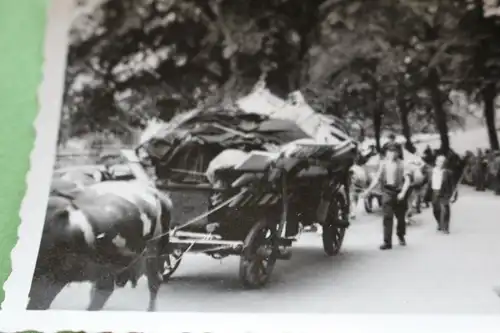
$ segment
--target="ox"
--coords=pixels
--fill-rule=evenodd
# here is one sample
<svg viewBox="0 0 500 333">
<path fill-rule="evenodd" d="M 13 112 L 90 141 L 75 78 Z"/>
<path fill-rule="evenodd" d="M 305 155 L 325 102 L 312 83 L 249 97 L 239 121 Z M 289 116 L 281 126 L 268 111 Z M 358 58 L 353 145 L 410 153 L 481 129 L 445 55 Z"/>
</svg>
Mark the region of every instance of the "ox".
<svg viewBox="0 0 500 333">
<path fill-rule="evenodd" d="M 373 179 L 374 174 L 369 172 L 366 167 L 354 163 L 350 170 L 351 182 L 350 196 L 351 208 L 351 214 L 350 218 L 356 218 L 356 212 L 358 208 L 359 204 L 359 200 L 362 199 L 362 194 L 368 187 L 371 183 Z M 377 199 L 379 206 L 381 205 L 381 200 L 380 196 L 375 195 L 374 197 Z M 364 199 L 371 203 L 372 197 Z"/>
<path fill-rule="evenodd" d="M 168 245 L 168 234 L 172 204 L 168 196 L 147 184 L 135 181 L 127 182 L 111 181 L 99 183 L 80 189 L 74 184 L 60 180 L 54 181 L 49 200 L 41 242 L 31 289 L 28 309 L 40 310 L 49 308 L 55 298 L 65 286 L 73 282 L 90 281 L 93 285 L 90 304 L 87 309 L 93 311 L 102 309 L 114 290 L 115 284 L 122 287 L 129 281 L 135 282 L 145 269 L 150 295 L 148 311 L 155 311 L 158 291 L 162 281 L 162 267 L 161 255 Z"/>
</svg>

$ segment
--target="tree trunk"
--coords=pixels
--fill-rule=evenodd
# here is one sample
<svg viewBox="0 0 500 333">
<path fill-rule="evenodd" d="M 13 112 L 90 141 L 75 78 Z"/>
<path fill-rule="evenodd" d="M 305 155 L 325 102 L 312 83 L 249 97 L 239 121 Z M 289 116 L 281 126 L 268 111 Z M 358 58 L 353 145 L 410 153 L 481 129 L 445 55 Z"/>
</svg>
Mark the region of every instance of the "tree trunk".
<svg viewBox="0 0 500 333">
<path fill-rule="evenodd" d="M 308 1 L 300 0 L 293 1 L 281 1 L 283 8 L 288 7 L 287 16 L 295 18 L 295 23 L 293 24 L 294 30 L 300 38 L 298 45 L 297 58 L 290 75 L 291 79 L 291 91 L 300 89 L 304 83 L 308 81 L 309 72 L 311 64 L 310 65 L 309 53 L 311 46 L 317 44 L 317 43 L 321 37 L 320 29 L 318 27 L 318 22 L 320 22 L 320 6 L 324 0 L 310 0 Z"/>
<path fill-rule="evenodd" d="M 400 113 L 400 120 L 402 128 L 402 133 L 406 140 L 405 147 L 408 151 L 413 151 L 414 149 L 413 142 L 412 144 L 411 137 L 411 127 L 410 127 L 408 118 L 409 114 L 409 110 L 405 100 L 401 97 L 399 97 L 398 100 L 398 106 Z"/>
<path fill-rule="evenodd" d="M 381 103 L 377 100 L 376 99 L 374 109 L 372 113 L 372 117 L 374 129 L 374 133 L 377 151 L 380 152 L 381 150 L 381 138 L 382 116 L 382 107 Z"/>
<path fill-rule="evenodd" d="M 381 97 L 380 90 L 378 83 L 374 77 L 370 76 L 366 76 L 366 81 L 370 83 L 371 87 L 371 91 L 370 95 L 371 101 L 369 102 L 373 103 L 372 120 L 374 128 L 374 132 L 376 148 L 377 152 L 381 153 L 381 133 L 382 127 L 383 109 L 384 105 Z"/>
<path fill-rule="evenodd" d="M 439 133 L 441 141 L 441 148 L 444 154 L 450 150 L 450 145 L 448 133 L 448 129 L 447 118 L 446 113 L 444 107 L 444 100 L 439 86 L 440 80 L 439 74 L 436 69 L 432 68 L 429 72 L 428 83 L 428 88 L 431 96 L 431 100 L 433 107 L 434 116 L 435 124 Z"/>
<path fill-rule="evenodd" d="M 495 83 L 488 83 L 485 87 L 482 92 L 483 101 L 484 105 L 484 114 L 490 145 L 491 150 L 499 150 L 500 148 L 496 127 L 496 118 L 495 101 L 497 94 Z"/>
<path fill-rule="evenodd" d="M 358 141 L 360 142 L 364 142 L 366 136 L 365 133 L 365 129 L 362 127 L 361 127 L 359 132 Z"/>
</svg>

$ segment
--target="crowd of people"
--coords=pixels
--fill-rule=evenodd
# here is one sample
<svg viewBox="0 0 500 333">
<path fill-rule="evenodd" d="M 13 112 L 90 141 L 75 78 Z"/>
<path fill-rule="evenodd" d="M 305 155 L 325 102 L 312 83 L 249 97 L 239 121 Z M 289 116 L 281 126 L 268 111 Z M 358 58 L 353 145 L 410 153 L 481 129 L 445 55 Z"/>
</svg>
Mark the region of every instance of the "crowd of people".
<svg viewBox="0 0 500 333">
<path fill-rule="evenodd" d="M 475 187 L 476 191 L 481 191 L 492 190 L 496 195 L 500 195 L 500 151 L 478 148 L 475 153 L 468 151 L 461 157 L 464 162 L 464 168 L 461 176 L 460 183 L 466 185 Z M 429 146 L 423 151 L 422 157 L 424 161 L 430 165 L 434 164 L 436 156 L 436 151 L 431 149 Z"/>
<path fill-rule="evenodd" d="M 392 133 L 388 138 L 388 142 L 380 150 L 381 162 L 375 175 L 361 197 L 368 197 L 377 186 L 381 191 L 381 205 L 383 212 L 383 243 L 380 247 L 381 250 L 387 250 L 392 248 L 392 239 L 394 219 L 396 219 L 396 233 L 401 246 L 406 246 L 406 227 L 408 223 L 409 212 L 415 208 L 419 212 L 422 204 L 428 207 L 431 206 L 437 225 L 437 231 L 444 234 L 450 234 L 451 203 L 457 198 L 459 184 L 474 186 L 479 191 L 493 190 L 495 194 L 500 195 L 500 151 L 478 149 L 476 154 L 469 151 L 462 156 L 451 150 L 432 150 L 429 145 L 420 155 L 415 150 L 410 150 L 411 153 L 417 153 L 425 161 L 425 166 L 420 170 L 423 175 L 423 181 L 419 183 L 415 181 L 415 173 L 403 164 L 404 154 L 403 146 L 395 141 L 395 137 Z"/>
<path fill-rule="evenodd" d="M 481 191 L 492 190 L 496 195 L 500 195 L 500 151 L 498 151 L 487 149 L 482 149 L 478 148 L 475 154 L 469 150 L 464 157 L 467 162 L 462 183 L 467 185 L 474 186 L 477 191 Z"/>
<path fill-rule="evenodd" d="M 428 164 L 423 170 L 426 186 L 415 187 L 413 171 L 406 167 L 403 161 L 403 150 L 400 144 L 396 143 L 392 134 L 387 144 L 382 147 L 381 154 L 383 158 L 376 173 L 363 196 L 368 196 L 376 186 L 380 186 L 382 195 L 383 225 L 383 243 L 380 247 L 381 251 L 392 249 L 392 240 L 394 217 L 396 221 L 396 232 L 400 246 L 406 246 L 406 229 L 408 212 L 412 203 L 409 199 L 413 191 L 421 191 L 422 200 L 417 200 L 417 206 L 422 201 L 432 206 L 433 212 L 437 225 L 437 231 L 449 235 L 450 218 L 451 212 L 450 205 L 453 197 L 456 192 L 456 177 L 454 173 L 453 158 L 438 151 L 432 162 Z"/>
</svg>

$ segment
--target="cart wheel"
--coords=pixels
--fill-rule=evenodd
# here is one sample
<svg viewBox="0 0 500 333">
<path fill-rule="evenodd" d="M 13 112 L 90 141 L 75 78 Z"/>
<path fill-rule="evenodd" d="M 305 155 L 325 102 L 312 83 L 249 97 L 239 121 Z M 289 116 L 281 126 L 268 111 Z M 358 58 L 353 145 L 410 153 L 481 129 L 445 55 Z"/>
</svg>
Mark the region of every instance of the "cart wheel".
<svg viewBox="0 0 500 333">
<path fill-rule="evenodd" d="M 174 250 L 172 253 L 168 254 L 163 263 L 163 271 L 162 276 L 164 281 L 167 281 L 173 274 L 178 268 L 181 262 L 182 258 L 182 251 L 180 250 Z"/>
<path fill-rule="evenodd" d="M 250 289 L 256 289 L 262 287 L 268 282 L 277 259 L 278 252 L 278 248 L 275 241 L 276 231 L 275 227 L 268 224 L 266 220 L 261 220 L 252 227 L 244 242 L 244 248 L 241 255 L 239 275 L 244 287 Z"/>
<path fill-rule="evenodd" d="M 374 196 L 370 195 L 365 198 L 364 199 L 364 207 L 366 212 L 368 213 L 372 213 L 373 211 L 373 197 Z"/>
<path fill-rule="evenodd" d="M 344 198 L 341 194 L 337 194 L 334 199 L 336 200 L 330 204 L 327 220 L 327 225 L 323 226 L 322 241 L 323 239 L 323 246 L 325 253 L 329 256 L 333 256 L 338 254 L 344 241 L 346 227 L 339 227 L 337 224 L 338 221 L 348 221 L 348 211 L 344 208 L 346 207 Z"/>
</svg>

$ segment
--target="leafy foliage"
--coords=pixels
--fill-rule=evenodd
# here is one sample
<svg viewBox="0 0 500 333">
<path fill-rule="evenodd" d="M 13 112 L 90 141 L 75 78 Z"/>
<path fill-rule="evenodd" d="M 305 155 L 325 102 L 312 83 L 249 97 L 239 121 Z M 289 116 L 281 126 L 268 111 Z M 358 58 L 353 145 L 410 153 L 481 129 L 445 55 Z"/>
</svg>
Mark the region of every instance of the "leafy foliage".
<svg viewBox="0 0 500 333">
<path fill-rule="evenodd" d="M 341 117 L 372 131 L 379 138 L 383 128 L 400 129 L 409 140 L 412 131 L 436 130 L 441 133 L 443 148 L 448 148 L 448 128 L 458 116 L 452 112 L 449 96 L 452 91 L 460 90 L 485 102 L 485 118 L 490 123 L 495 120 L 492 104 L 497 95 L 500 70 L 499 18 L 493 9 L 494 3 L 484 4 L 482 0 L 253 0 L 241 1 L 219 0 L 105 0 L 95 8 L 77 19 L 71 32 L 61 139 L 93 132 L 109 131 L 119 136 L 127 136 L 131 129 L 143 126 L 146 120 L 155 117 L 167 120 L 180 111 L 204 104 L 229 103 L 249 91 L 257 80 L 264 75 L 269 88 L 278 95 L 285 95 L 294 90 L 301 89 L 313 107 L 323 112 Z M 495 147 L 496 132 L 489 130 L 490 142 Z"/>
</svg>

